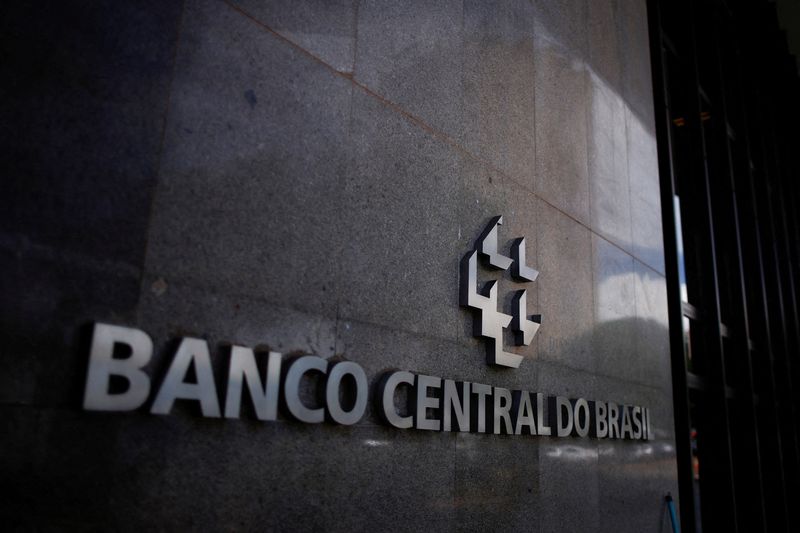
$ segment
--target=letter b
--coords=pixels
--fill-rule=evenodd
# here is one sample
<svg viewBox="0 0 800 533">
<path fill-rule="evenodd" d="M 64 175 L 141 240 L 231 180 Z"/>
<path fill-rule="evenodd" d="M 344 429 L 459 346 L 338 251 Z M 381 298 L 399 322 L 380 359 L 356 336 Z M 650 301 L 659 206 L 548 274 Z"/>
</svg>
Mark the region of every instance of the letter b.
<svg viewBox="0 0 800 533">
<path fill-rule="evenodd" d="M 141 369 L 151 360 L 153 349 L 152 339 L 144 332 L 138 329 L 95 323 L 90 351 L 89 364 L 83 406 L 85 410 L 112 411 L 129 411 L 140 407 L 146 400 L 150 391 L 150 378 Z M 125 378 L 130 386 L 126 391 L 113 394 L 109 392 L 110 379 L 111 375 Z M 113 357 L 115 344 L 125 344 L 132 351 L 129 357 L 122 359 Z"/>
</svg>

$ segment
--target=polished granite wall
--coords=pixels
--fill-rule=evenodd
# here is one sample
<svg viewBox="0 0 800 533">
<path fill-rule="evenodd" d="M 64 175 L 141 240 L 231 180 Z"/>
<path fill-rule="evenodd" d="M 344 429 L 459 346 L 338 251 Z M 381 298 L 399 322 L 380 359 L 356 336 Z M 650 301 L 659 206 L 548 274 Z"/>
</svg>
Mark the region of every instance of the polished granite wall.
<svg viewBox="0 0 800 533">
<path fill-rule="evenodd" d="M 0 182 L 0 470 L 2 522 L 25 527 L 391 530 L 666 531 L 664 493 L 677 493 L 662 237 L 645 1 L 635 0 L 377 2 L 153 0 L 136 3 L 23 2 L 3 8 L 0 119 L 3 178 Z M 550 393 L 650 406 L 654 441 L 638 442 L 403 431 L 383 427 L 371 414 L 355 427 L 201 419 L 190 405 L 179 405 L 172 416 L 91 413 L 80 410 L 87 361 L 86 326 L 96 320 L 139 327 L 151 334 L 159 351 L 151 371 L 158 375 L 177 336 L 200 336 L 215 347 L 233 343 L 357 360 L 373 381 L 388 368 Z M 528 311 L 545 316 L 519 370 L 489 368 L 480 341 L 471 336 L 472 316 L 458 305 L 458 264 L 491 217 L 502 213 L 501 242 L 525 235 L 529 263 L 541 272 L 529 289 Z"/>
</svg>

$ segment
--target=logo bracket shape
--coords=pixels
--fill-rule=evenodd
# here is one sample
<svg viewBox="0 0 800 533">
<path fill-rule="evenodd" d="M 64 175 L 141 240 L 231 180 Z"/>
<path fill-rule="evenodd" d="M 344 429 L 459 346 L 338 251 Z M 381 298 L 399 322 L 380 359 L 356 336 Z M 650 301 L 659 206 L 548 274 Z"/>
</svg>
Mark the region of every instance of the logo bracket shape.
<svg viewBox="0 0 800 533">
<path fill-rule="evenodd" d="M 517 354 L 505 352 L 503 341 L 503 329 L 511 329 L 514 333 L 516 346 L 530 345 L 541 324 L 541 315 L 527 316 L 527 289 L 517 290 L 513 298 L 512 316 L 498 310 L 498 281 L 492 280 L 485 285 L 481 291 L 478 287 L 478 255 L 483 256 L 492 268 L 505 271 L 511 268 L 511 274 L 514 279 L 521 282 L 534 282 L 540 273 L 526 264 L 525 253 L 525 238 L 516 238 L 512 244 L 512 258 L 502 255 L 498 250 L 498 238 L 499 226 L 503 224 L 503 216 L 495 216 L 490 222 L 477 241 L 475 249 L 464 256 L 461 262 L 460 285 L 460 305 L 473 310 L 473 336 L 485 338 L 487 350 L 487 362 L 492 365 L 519 368 L 523 357 Z"/>
</svg>

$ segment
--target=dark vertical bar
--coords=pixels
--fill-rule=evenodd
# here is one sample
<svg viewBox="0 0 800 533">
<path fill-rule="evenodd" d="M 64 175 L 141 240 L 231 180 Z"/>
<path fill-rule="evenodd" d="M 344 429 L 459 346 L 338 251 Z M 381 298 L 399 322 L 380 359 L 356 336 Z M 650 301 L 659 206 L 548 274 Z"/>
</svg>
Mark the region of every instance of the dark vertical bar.
<svg viewBox="0 0 800 533">
<path fill-rule="evenodd" d="M 751 213 L 752 227 L 746 227 L 746 240 L 750 245 L 748 256 L 750 264 L 754 308 L 750 315 L 754 317 L 753 334 L 757 351 L 756 380 L 759 393 L 759 432 L 762 445 L 762 461 L 764 476 L 765 502 L 768 531 L 788 531 L 789 511 L 786 486 L 784 452 L 784 443 L 781 437 L 779 401 L 780 395 L 776 362 L 779 342 L 778 317 L 771 294 L 773 262 L 767 228 L 768 214 L 764 206 L 762 191 L 766 185 L 763 173 L 763 157 L 761 113 L 758 103 L 760 96 L 758 81 L 762 73 L 761 65 L 764 59 L 763 39 L 757 6 L 744 4 L 737 14 L 738 32 L 743 43 L 745 77 L 745 129 L 750 172 L 742 189 L 750 198 L 743 197 L 743 207 Z"/>
<path fill-rule="evenodd" d="M 732 13 L 723 5 L 717 4 L 708 18 L 709 52 L 713 57 L 707 90 L 713 100 L 719 102 L 713 113 L 706 117 L 712 139 L 709 152 L 715 152 L 715 157 L 709 157 L 717 166 L 711 170 L 714 215 L 719 222 L 715 227 L 721 298 L 722 316 L 730 335 L 724 341 L 726 384 L 736 392 L 735 398 L 728 401 L 732 406 L 730 442 L 740 531 L 757 531 L 766 529 L 763 495 L 763 485 L 755 403 L 756 393 L 752 373 L 750 325 L 745 284 L 743 250 L 735 173 L 746 173 L 746 167 L 737 156 L 737 134 L 742 128 L 738 99 L 738 77 L 731 73 L 736 62 L 731 59 L 736 54 L 737 46 L 730 31 Z"/>
<path fill-rule="evenodd" d="M 689 177 L 692 183 L 682 184 L 693 188 L 691 197 L 692 225 L 698 237 L 697 249 L 700 286 L 689 291 L 697 294 L 696 300 L 703 310 L 704 326 L 701 330 L 706 351 L 704 355 L 707 361 L 705 398 L 700 410 L 700 429 L 704 441 L 705 454 L 701 449 L 700 460 L 707 482 L 701 481 L 701 499 L 704 510 L 703 527 L 708 530 L 717 529 L 734 532 L 738 530 L 738 508 L 736 504 L 731 446 L 729 406 L 726 391 L 724 350 L 720 325 L 721 321 L 717 250 L 714 228 L 715 218 L 711 192 L 712 168 L 709 158 L 709 142 L 702 120 L 710 112 L 713 102 L 708 101 L 708 94 L 700 84 L 701 70 L 699 45 L 704 47 L 703 53 L 707 52 L 704 32 L 711 21 L 705 3 L 690 3 L 689 7 L 692 54 L 695 84 L 694 106 L 690 108 L 687 123 L 693 137 L 691 156 L 696 165 L 696 173 Z M 702 78 L 708 78 L 704 69 Z"/>
<path fill-rule="evenodd" d="M 793 265 L 789 254 L 784 222 L 785 212 L 782 205 L 783 162 L 779 148 L 782 138 L 778 133 L 784 105 L 780 90 L 786 79 L 781 75 L 783 60 L 786 54 L 785 42 L 780 40 L 774 6 L 768 6 L 765 10 L 766 25 L 774 31 L 764 39 L 769 68 L 762 79 L 762 93 L 761 107 L 765 125 L 762 131 L 762 142 L 765 159 L 766 180 L 765 203 L 769 216 L 767 229 L 771 234 L 774 265 L 773 299 L 776 311 L 780 313 L 780 345 L 776 357 L 778 377 L 780 429 L 783 443 L 786 495 L 787 501 L 795 501 L 800 493 L 800 455 L 798 447 L 798 422 L 795 404 L 796 385 L 793 361 L 798 351 L 797 322 L 794 294 Z M 795 513 L 788 513 L 789 530 L 796 531 L 800 528 L 800 522 Z"/>
<path fill-rule="evenodd" d="M 664 56 L 665 52 L 662 36 L 659 0 L 648 0 L 648 9 L 650 44 L 656 118 L 655 122 L 658 148 L 658 156 L 661 190 L 662 224 L 664 233 L 665 267 L 667 285 L 673 392 L 678 478 L 680 494 L 679 503 L 682 532 L 694 532 L 695 517 L 693 477 L 690 433 L 691 427 L 689 416 L 689 398 L 681 321 L 683 316 L 677 259 L 677 240 L 673 199 L 674 192 L 670 147 L 670 119 L 667 107 L 667 75 Z"/>
</svg>

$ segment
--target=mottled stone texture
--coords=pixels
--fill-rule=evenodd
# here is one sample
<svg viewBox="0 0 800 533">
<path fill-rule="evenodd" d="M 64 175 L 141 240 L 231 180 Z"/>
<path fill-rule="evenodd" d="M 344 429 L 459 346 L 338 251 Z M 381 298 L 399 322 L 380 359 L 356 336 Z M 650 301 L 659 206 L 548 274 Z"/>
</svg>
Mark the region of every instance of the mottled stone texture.
<svg viewBox="0 0 800 533">
<path fill-rule="evenodd" d="M 664 493 L 677 493 L 662 239 L 645 4 L 644 0 L 374 1 L 161 0 L 138 2 L 16 2 L 0 10 L 0 394 L 0 522 L 13 528 L 119 530 L 182 529 L 440 531 L 664 531 Z M 650 406 L 654 440 L 646 443 L 391 430 L 379 424 L 371 410 L 357 427 L 257 422 L 247 409 L 241 421 L 205 420 L 180 403 L 172 416 L 88 413 L 79 409 L 87 360 L 87 327 L 93 320 L 141 327 L 158 346 L 150 372 L 162 370 L 172 340 L 184 334 L 208 339 L 216 368 L 224 368 L 224 347 L 232 343 L 360 361 L 373 384 L 383 370 L 395 368 L 506 387 Z M 542 273 L 528 288 L 528 312 L 544 315 L 541 331 L 531 347 L 508 348 L 526 357 L 518 371 L 486 366 L 483 342 L 472 337 L 472 315 L 458 306 L 458 265 L 492 215 L 506 215 L 499 237 L 506 254 L 512 237 L 527 236 L 527 261 Z M 510 306 L 511 277 L 482 270 L 479 277 L 499 280 L 502 304 Z"/>
</svg>

